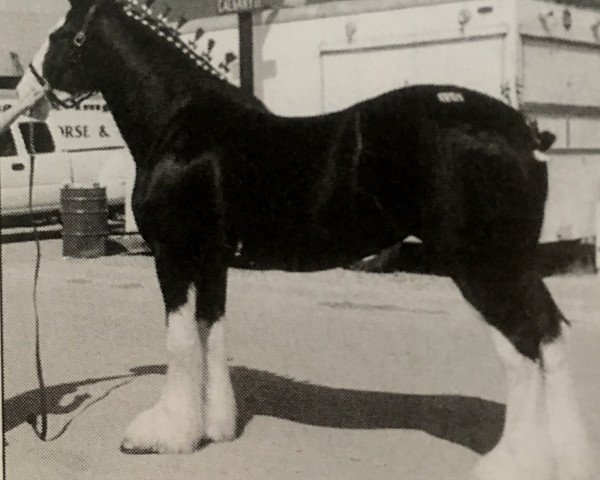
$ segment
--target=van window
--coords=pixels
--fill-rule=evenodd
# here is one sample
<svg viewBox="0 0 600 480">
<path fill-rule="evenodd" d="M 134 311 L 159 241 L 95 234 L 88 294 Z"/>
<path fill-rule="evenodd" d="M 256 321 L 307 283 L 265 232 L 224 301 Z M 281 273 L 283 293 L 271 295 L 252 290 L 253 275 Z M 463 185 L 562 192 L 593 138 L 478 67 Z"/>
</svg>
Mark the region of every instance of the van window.
<svg viewBox="0 0 600 480">
<path fill-rule="evenodd" d="M 55 151 L 55 147 L 53 139 L 47 124 L 42 122 L 30 122 L 28 123 L 20 123 L 19 126 L 28 153 L 33 154 L 51 153 Z M 33 152 L 31 148 L 31 141 L 33 141 Z"/>
<path fill-rule="evenodd" d="M 0 157 L 16 156 L 17 154 L 16 147 L 14 142 L 15 141 L 9 128 L 8 130 L 1 134 L 0 135 Z"/>
</svg>

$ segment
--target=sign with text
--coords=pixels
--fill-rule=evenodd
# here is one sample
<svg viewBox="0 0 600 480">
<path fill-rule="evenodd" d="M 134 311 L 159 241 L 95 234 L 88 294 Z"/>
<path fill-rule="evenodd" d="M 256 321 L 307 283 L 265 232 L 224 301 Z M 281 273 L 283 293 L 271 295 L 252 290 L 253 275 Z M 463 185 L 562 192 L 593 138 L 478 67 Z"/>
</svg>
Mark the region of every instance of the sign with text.
<svg viewBox="0 0 600 480">
<path fill-rule="evenodd" d="M 219 14 L 227 14 L 263 10 L 263 0 L 217 0 L 217 10 Z"/>
</svg>

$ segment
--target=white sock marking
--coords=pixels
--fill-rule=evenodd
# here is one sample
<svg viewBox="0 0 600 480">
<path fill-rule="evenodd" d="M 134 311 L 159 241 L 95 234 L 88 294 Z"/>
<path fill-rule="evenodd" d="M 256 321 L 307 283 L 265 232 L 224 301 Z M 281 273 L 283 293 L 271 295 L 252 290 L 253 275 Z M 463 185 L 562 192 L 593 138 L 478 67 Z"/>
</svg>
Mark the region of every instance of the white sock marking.
<svg viewBox="0 0 600 480">
<path fill-rule="evenodd" d="M 236 429 L 236 406 L 234 392 L 231 384 L 226 355 L 223 318 L 211 325 L 208 341 L 208 359 L 207 422 L 207 436 L 215 441 L 230 440 L 234 438 Z"/>
<path fill-rule="evenodd" d="M 195 314 L 196 296 L 194 287 L 189 288 L 187 302 L 168 316 L 167 340 L 168 364 L 167 380 L 161 398 L 167 406 L 172 404 L 175 410 L 183 411 L 191 409 L 197 411 L 193 417 L 203 416 L 201 405 L 204 387 L 203 382 L 205 375 L 205 364 L 206 328 L 201 323 L 196 321 Z M 191 402 L 187 407 L 184 402 Z"/>
<path fill-rule="evenodd" d="M 576 480 L 591 479 L 592 464 L 592 457 L 588 440 L 579 414 L 566 355 L 565 337 L 561 336 L 552 342 L 542 344 L 542 353 L 550 435 L 557 466 L 557 477 L 561 480 Z"/>
<path fill-rule="evenodd" d="M 547 420 L 541 371 L 538 364 L 521 355 L 509 341 L 499 331 L 493 330 L 493 338 L 497 351 L 506 371 L 508 393 L 507 398 L 506 417 L 503 435 L 498 445 L 489 453 L 481 459 L 475 471 L 478 477 L 486 480 L 499 479 L 524 480 L 530 479 L 549 480 L 552 474 L 552 462 L 546 424 Z"/>
<path fill-rule="evenodd" d="M 189 452 L 195 449 L 204 436 L 204 400 L 206 376 L 205 365 L 206 348 L 208 333 L 204 323 L 196 321 L 196 292 L 194 287 L 190 287 L 186 303 L 168 316 L 167 344 L 168 358 L 168 370 L 165 384 L 159 400 L 153 408 L 140 414 L 127 429 L 123 446 L 127 449 L 148 450 L 160 452 Z"/>
</svg>

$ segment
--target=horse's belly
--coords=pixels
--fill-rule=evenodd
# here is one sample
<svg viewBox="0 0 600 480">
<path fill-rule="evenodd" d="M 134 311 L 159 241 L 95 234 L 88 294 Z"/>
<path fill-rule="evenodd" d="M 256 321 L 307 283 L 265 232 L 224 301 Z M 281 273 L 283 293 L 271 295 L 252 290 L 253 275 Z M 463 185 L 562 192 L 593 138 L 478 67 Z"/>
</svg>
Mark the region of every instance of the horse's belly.
<svg viewBox="0 0 600 480">
<path fill-rule="evenodd" d="M 333 212 L 316 222 L 284 222 L 284 224 L 259 226 L 253 233 L 242 239 L 241 256 L 263 268 L 274 268 L 295 271 L 310 271 L 327 269 L 346 265 L 390 246 L 396 241 L 389 226 L 379 211 L 374 209 L 359 209 L 355 208 L 345 211 Z"/>
</svg>

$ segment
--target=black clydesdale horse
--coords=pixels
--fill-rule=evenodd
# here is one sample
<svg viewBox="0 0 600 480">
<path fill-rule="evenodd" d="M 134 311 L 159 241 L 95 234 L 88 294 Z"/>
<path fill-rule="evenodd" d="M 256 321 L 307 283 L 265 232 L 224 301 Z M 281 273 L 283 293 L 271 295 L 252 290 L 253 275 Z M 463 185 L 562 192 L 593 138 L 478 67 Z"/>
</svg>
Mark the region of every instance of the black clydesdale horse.
<svg viewBox="0 0 600 480">
<path fill-rule="evenodd" d="M 236 435 L 236 407 L 225 356 L 223 332 L 228 264 L 239 244 L 244 257 L 263 267 L 308 272 L 348 264 L 414 235 L 422 240 L 429 267 L 452 277 L 465 297 L 492 328 L 497 349 L 506 368 L 508 388 L 506 424 L 501 442 L 476 466 L 476 475 L 484 479 L 538 480 L 587 478 L 587 443 L 573 396 L 564 350 L 564 336 L 568 325 L 533 266 L 544 213 L 547 185 L 546 167 L 535 152 L 548 147 L 513 108 L 484 95 L 453 86 L 417 86 L 394 91 L 333 114 L 304 118 L 281 118 L 269 112 L 262 103 L 223 80 L 209 63 L 190 49 L 174 30 L 134 0 L 71 0 L 71 9 L 36 56 L 21 88 L 45 80 L 54 88 L 75 96 L 96 90 L 103 94 L 137 164 L 132 204 L 139 231 L 152 249 L 167 314 L 168 376 L 158 404 L 138 416 L 127 429 L 121 448 L 127 452 L 192 452 L 203 440 L 228 441 Z"/>
</svg>

